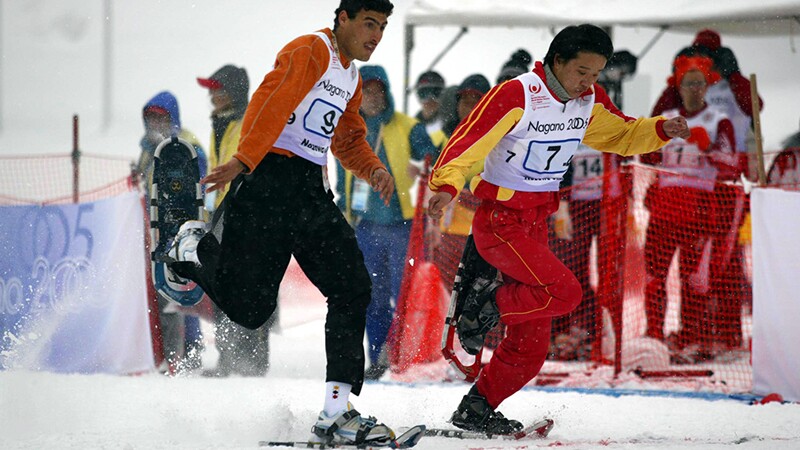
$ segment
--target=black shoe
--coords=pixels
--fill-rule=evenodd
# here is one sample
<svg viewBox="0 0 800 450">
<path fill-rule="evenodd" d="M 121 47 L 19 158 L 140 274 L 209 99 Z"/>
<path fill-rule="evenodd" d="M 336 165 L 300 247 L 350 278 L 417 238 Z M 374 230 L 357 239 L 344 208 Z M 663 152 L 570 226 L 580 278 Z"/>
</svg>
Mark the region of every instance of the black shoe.
<svg viewBox="0 0 800 450">
<path fill-rule="evenodd" d="M 477 279 L 464 302 L 463 308 L 457 324 L 457 331 L 460 342 L 465 351 L 471 355 L 476 355 L 483 346 L 486 335 L 498 324 L 500 315 L 496 304 L 495 297 L 496 290 L 501 284 L 495 280 Z"/>
<path fill-rule="evenodd" d="M 367 380 L 378 380 L 384 375 L 388 368 L 389 367 L 381 363 L 377 363 L 372 365 L 366 369 L 364 377 Z"/>
<path fill-rule="evenodd" d="M 507 419 L 501 413 L 494 411 L 483 396 L 479 394 L 475 386 L 473 386 L 469 393 L 463 398 L 457 409 L 453 414 L 450 421 L 455 426 L 465 430 L 485 433 L 490 436 L 493 435 L 511 435 L 522 430 L 523 426 L 519 421 Z"/>
</svg>

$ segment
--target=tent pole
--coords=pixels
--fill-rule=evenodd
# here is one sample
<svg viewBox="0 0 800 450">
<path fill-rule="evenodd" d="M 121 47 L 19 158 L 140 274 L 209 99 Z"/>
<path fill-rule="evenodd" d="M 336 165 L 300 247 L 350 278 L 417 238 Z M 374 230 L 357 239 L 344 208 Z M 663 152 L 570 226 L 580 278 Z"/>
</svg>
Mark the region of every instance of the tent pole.
<svg viewBox="0 0 800 450">
<path fill-rule="evenodd" d="M 439 54 L 436 58 L 432 61 L 427 70 L 432 70 L 436 65 L 450 50 L 457 42 L 461 37 L 469 31 L 467 27 L 462 27 L 459 32 L 443 50 Z"/>
<path fill-rule="evenodd" d="M 414 25 L 408 24 L 405 27 L 405 42 L 404 49 L 405 55 L 403 89 L 403 113 L 408 114 L 408 107 L 410 91 L 410 72 L 411 52 L 414 46 Z"/>
<path fill-rule="evenodd" d="M 655 44 L 664 34 L 668 30 L 669 26 L 667 25 L 662 25 L 659 30 L 659 31 L 646 45 L 640 52 L 637 57 L 640 61 L 644 56 Z"/>
<path fill-rule="evenodd" d="M 410 55 L 414 46 L 413 25 L 406 25 L 405 36 L 405 71 L 403 112 L 408 115 L 408 104 L 410 93 L 414 87 L 410 86 Z M 431 71 L 441 59 L 447 54 L 463 35 L 469 31 L 467 27 L 461 27 L 460 31 L 434 59 L 425 71 Z"/>
</svg>

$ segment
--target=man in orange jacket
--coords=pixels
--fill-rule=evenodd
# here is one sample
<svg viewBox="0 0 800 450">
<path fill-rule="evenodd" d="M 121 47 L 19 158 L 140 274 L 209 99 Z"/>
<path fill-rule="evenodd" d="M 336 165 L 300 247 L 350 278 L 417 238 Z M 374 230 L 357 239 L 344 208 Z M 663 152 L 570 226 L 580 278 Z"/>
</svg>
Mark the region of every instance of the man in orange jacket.
<svg viewBox="0 0 800 450">
<path fill-rule="evenodd" d="M 212 232 L 205 235 L 198 248 L 199 265 L 173 266 L 176 272 L 196 281 L 232 321 L 254 330 L 266 322 L 276 307 L 279 285 L 293 255 L 306 275 L 329 300 L 326 327 L 327 380 L 325 405 L 312 431 L 320 441 L 359 444 L 384 443 L 395 438 L 393 430 L 372 418 L 363 417 L 348 404 L 349 393 L 359 394 L 363 383 L 365 362 L 363 342 L 367 307 L 371 297 L 371 282 L 353 232 L 334 201 L 327 178 L 327 153 L 329 148 L 347 170 L 368 182 L 387 204 L 394 190 L 394 180 L 366 141 L 366 126 L 358 111 L 362 96 L 362 82 L 353 60 L 368 61 L 381 39 L 394 5 L 389 0 L 342 0 L 335 12 L 334 27 L 297 37 L 281 50 L 271 70 L 254 93 L 245 113 L 238 150 L 230 161 L 216 168 L 204 180 L 210 193 L 233 182 L 222 207 L 223 220 L 216 220 Z"/>
</svg>

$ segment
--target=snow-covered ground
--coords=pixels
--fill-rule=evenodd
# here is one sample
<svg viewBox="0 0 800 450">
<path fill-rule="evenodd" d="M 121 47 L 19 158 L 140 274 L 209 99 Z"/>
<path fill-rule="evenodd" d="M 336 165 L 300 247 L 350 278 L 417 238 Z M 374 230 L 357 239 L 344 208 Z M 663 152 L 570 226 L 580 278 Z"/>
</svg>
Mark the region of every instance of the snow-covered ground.
<svg viewBox="0 0 800 450">
<path fill-rule="evenodd" d="M 137 376 L 71 375 L 18 371 L 0 372 L 0 449 L 212 449 L 257 448 L 260 440 L 305 440 L 323 402 L 324 374 L 324 300 L 311 286 L 289 286 L 282 293 L 279 332 L 272 335 L 271 371 L 263 378 L 205 378 L 195 375 L 168 377 L 154 373 Z M 618 397 L 582 392 L 557 392 L 527 388 L 502 403 L 500 410 L 507 416 L 530 422 L 546 415 L 556 420 L 556 426 L 547 440 L 493 441 L 423 438 L 417 449 L 518 449 L 548 447 L 589 448 L 603 447 L 649 449 L 709 448 L 800 449 L 800 405 L 772 403 L 752 406 L 740 401 L 632 395 Z M 350 397 L 357 409 L 397 428 L 421 423 L 442 428 L 469 386 L 461 382 L 410 384 L 388 381 L 388 375 L 383 381 L 367 383 L 359 397 Z M 215 364 L 215 349 L 209 340 L 203 362 L 209 367 Z"/>
</svg>

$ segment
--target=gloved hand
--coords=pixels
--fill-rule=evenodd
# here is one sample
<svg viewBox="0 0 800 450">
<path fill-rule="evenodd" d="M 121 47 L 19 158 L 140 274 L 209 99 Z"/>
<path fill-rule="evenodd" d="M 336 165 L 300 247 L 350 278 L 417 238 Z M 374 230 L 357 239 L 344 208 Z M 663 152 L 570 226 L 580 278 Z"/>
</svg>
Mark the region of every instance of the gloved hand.
<svg viewBox="0 0 800 450">
<path fill-rule="evenodd" d="M 702 152 L 710 148 L 711 142 L 710 138 L 706 130 L 702 127 L 690 127 L 690 137 L 685 140 L 690 143 L 695 144 Z"/>
<path fill-rule="evenodd" d="M 726 47 L 719 47 L 713 55 L 714 66 L 723 78 L 728 79 L 731 74 L 740 72 L 740 71 L 736 57 L 730 49 Z"/>
<path fill-rule="evenodd" d="M 571 241 L 573 237 L 573 228 L 569 211 L 569 203 L 565 200 L 561 200 L 559 203 L 559 207 L 555 214 L 554 230 L 556 235 L 559 239 Z"/>
</svg>

